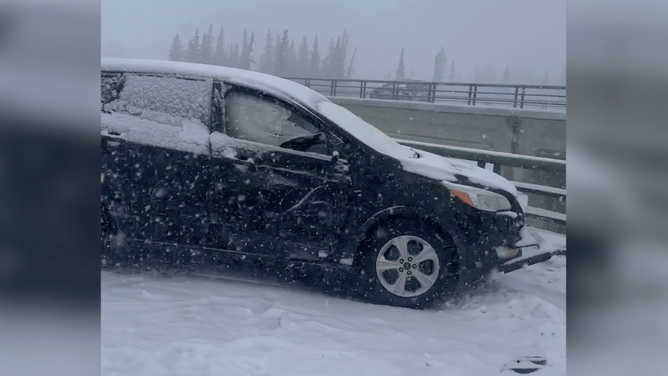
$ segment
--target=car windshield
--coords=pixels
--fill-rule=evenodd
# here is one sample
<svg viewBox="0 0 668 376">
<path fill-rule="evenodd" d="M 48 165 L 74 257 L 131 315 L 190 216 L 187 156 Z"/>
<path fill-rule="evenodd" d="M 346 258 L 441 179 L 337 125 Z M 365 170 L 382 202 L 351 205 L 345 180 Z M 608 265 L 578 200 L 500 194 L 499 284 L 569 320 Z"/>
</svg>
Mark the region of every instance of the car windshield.
<svg viewBox="0 0 668 376">
<path fill-rule="evenodd" d="M 378 152 L 400 159 L 416 158 L 417 154 L 407 147 L 400 144 L 372 125 L 366 122 L 362 119 L 348 110 L 328 100 L 317 103 L 317 111 L 322 115 L 362 142 L 368 145 Z"/>
</svg>

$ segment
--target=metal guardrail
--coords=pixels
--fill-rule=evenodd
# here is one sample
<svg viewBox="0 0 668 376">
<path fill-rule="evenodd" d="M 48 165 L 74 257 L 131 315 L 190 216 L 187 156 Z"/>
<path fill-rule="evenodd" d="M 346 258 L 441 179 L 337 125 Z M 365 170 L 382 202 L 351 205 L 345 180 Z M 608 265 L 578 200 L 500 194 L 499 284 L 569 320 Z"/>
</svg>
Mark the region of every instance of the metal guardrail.
<svg viewBox="0 0 668 376">
<path fill-rule="evenodd" d="M 284 77 L 306 86 L 326 96 L 370 99 L 415 101 L 431 103 L 456 103 L 474 106 L 489 105 L 512 106 L 513 108 L 538 107 L 544 109 L 557 109 L 562 110 L 566 108 L 566 86 L 550 85 L 526 85 L 434 82 L 407 80 L 401 81 L 311 78 L 302 77 Z"/>
<path fill-rule="evenodd" d="M 566 161 L 562 160 L 505 153 L 449 146 L 397 139 L 395 140 L 401 144 L 421 150 L 447 157 L 471 161 L 484 168 L 489 164 L 493 165 L 493 172 L 500 173 L 503 166 L 532 170 L 544 171 L 550 173 L 566 174 Z M 566 201 L 566 189 L 555 187 L 512 181 L 518 191 L 525 193 Z M 525 215 L 528 217 L 546 220 L 558 225 L 566 226 L 566 214 L 530 206 L 525 210 Z"/>
</svg>

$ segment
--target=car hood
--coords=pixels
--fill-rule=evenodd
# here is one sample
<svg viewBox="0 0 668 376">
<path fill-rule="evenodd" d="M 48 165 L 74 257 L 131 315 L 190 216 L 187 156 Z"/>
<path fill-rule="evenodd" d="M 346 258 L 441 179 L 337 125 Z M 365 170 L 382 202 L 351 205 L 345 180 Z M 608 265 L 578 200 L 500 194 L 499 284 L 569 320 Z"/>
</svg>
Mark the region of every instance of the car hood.
<svg viewBox="0 0 668 376">
<path fill-rule="evenodd" d="M 499 175 L 487 170 L 478 167 L 475 163 L 459 161 L 402 145 L 375 127 L 348 110 L 327 100 L 319 102 L 316 109 L 321 115 L 327 118 L 358 140 L 378 152 L 391 157 L 401 162 L 405 171 L 415 173 L 432 179 L 466 185 L 476 184 L 493 189 L 504 190 L 517 197 L 517 191 L 514 185 Z"/>
<path fill-rule="evenodd" d="M 400 161 L 405 171 L 421 175 L 432 179 L 466 185 L 476 184 L 493 189 L 500 189 L 505 191 L 516 197 L 518 194 L 516 187 L 509 181 L 503 177 L 491 171 L 478 167 L 475 162 L 463 161 L 444 157 L 418 149 L 402 146 L 418 154 L 414 157 L 408 158 L 401 158 Z"/>
</svg>

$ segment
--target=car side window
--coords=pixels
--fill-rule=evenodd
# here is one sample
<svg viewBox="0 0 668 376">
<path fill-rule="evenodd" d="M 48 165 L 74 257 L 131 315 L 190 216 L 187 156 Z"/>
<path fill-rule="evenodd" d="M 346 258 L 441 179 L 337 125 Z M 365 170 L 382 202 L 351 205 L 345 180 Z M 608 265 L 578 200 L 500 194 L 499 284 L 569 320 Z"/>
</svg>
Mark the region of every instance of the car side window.
<svg viewBox="0 0 668 376">
<path fill-rule="evenodd" d="M 231 92 L 225 98 L 225 127 L 227 135 L 234 138 L 256 142 L 268 145 L 322 154 L 327 154 L 324 135 L 312 122 L 281 104 L 268 98 L 243 92 Z M 298 145 L 304 146 L 301 150 Z"/>
<path fill-rule="evenodd" d="M 103 77 L 102 93 L 103 107 L 103 112 L 114 112 L 127 114 L 164 124 L 179 126 L 183 120 L 195 120 L 204 124 L 209 124 L 212 89 L 212 80 L 183 78 L 167 76 L 125 74 L 121 77 Z"/>
</svg>

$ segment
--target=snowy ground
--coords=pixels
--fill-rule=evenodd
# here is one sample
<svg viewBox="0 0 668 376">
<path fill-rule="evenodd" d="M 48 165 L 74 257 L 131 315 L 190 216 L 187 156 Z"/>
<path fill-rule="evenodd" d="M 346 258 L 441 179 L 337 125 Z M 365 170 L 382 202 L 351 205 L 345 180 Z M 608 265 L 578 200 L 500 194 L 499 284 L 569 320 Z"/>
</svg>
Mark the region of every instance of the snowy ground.
<svg viewBox="0 0 668 376">
<path fill-rule="evenodd" d="M 183 375 L 284 375 L 288 376 L 337 375 L 408 375 L 487 376 L 497 374 L 517 375 L 503 367 L 522 357 L 542 356 L 548 363 L 532 376 L 566 375 L 566 256 L 558 256 L 545 263 L 531 266 L 506 275 L 496 275 L 487 286 L 432 310 L 422 311 L 375 305 L 334 297 L 317 289 L 278 283 L 259 282 L 236 271 L 217 278 L 201 276 L 166 277 L 155 274 L 131 274 L 127 272 L 102 272 L 102 375 Z M 563 236 L 550 236 L 554 241 L 563 242 Z"/>
</svg>

